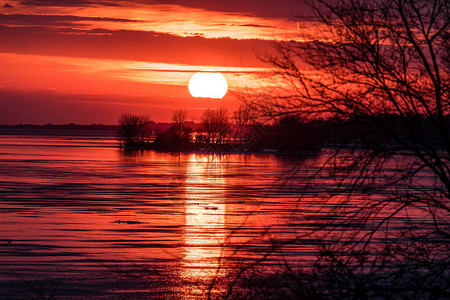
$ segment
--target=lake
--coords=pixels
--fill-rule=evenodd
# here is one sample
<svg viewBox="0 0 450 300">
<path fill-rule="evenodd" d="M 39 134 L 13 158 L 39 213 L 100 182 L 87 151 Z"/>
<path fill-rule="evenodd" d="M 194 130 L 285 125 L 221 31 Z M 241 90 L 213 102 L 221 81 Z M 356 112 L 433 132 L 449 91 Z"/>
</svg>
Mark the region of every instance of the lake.
<svg viewBox="0 0 450 300">
<path fill-rule="evenodd" d="M 270 154 L 243 154 L 169 153 L 150 151 L 125 152 L 117 148 L 117 141 L 111 136 L 79 136 L 1 135 L 0 143 L 0 299 L 19 298 L 147 298 L 180 299 L 207 298 L 205 291 L 218 294 L 239 270 L 265 256 L 258 266 L 275 271 L 286 263 L 294 266 L 307 265 L 314 260 L 316 240 L 304 234 L 313 227 L 319 227 L 328 221 L 319 216 L 314 220 L 305 221 L 304 215 L 317 210 L 323 203 L 313 195 L 332 188 L 333 182 L 323 181 L 315 191 L 309 192 L 303 176 L 317 168 L 327 153 L 298 159 Z M 273 247 L 275 241 L 283 245 L 282 253 Z M 303 197 L 299 208 L 299 191 Z M 391 222 L 402 222 L 400 217 Z M 216 282 L 210 290 L 210 282 Z"/>
<path fill-rule="evenodd" d="M 285 184 L 285 175 L 298 164 L 296 160 L 273 155 L 239 154 L 222 155 L 195 153 L 185 154 L 142 151 L 127 153 L 117 148 L 117 141 L 112 137 L 90 136 L 2 135 L 0 139 L 0 290 L 3 297 L 12 298 L 63 296 L 68 297 L 144 297 L 181 298 L 204 297 L 204 292 L 198 284 L 205 284 L 215 278 L 226 278 L 230 272 L 270 251 L 270 239 L 262 233 L 267 229 L 281 239 L 295 233 L 298 228 L 291 226 L 291 212 L 297 206 L 298 193 Z M 295 260 L 298 255 L 312 255 L 312 245 L 292 245 L 290 256 Z M 279 262 L 275 256 L 265 260 L 264 264 L 276 266 Z"/>
</svg>

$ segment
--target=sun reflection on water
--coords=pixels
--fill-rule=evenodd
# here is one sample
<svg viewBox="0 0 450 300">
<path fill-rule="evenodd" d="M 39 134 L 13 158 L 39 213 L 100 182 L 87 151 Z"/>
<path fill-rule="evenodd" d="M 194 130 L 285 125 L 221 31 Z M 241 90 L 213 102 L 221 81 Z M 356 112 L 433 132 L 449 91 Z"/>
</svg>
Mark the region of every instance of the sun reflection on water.
<svg viewBox="0 0 450 300">
<path fill-rule="evenodd" d="M 226 202 L 226 183 L 224 175 L 224 165 L 220 156 L 204 155 L 206 156 L 193 155 L 188 158 L 187 171 L 188 176 L 185 183 L 185 194 L 186 220 L 184 238 L 184 258 L 182 264 L 181 275 L 184 280 L 191 282 L 203 284 L 210 282 L 216 276 L 223 276 L 223 271 L 220 267 L 220 258 L 222 255 L 222 246 L 226 239 L 225 226 Z M 190 292 L 202 293 L 203 291 L 198 290 Z"/>
</svg>

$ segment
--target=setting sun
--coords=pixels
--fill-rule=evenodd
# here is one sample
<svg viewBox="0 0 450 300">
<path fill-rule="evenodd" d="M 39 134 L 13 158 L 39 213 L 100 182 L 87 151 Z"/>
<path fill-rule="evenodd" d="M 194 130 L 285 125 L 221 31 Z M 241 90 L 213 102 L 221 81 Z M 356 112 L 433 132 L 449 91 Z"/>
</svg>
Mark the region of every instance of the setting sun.
<svg viewBox="0 0 450 300">
<path fill-rule="evenodd" d="M 200 72 L 194 74 L 190 79 L 188 87 L 190 94 L 194 97 L 212 98 L 219 99 L 223 98 L 227 92 L 228 88 L 228 84 L 226 78 L 220 73 L 204 72 Z"/>
</svg>

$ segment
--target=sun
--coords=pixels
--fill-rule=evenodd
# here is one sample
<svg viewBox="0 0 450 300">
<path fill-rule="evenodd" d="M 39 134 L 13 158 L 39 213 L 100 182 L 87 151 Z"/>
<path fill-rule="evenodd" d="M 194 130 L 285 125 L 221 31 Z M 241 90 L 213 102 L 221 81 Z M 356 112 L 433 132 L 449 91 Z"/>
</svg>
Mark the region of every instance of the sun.
<svg viewBox="0 0 450 300">
<path fill-rule="evenodd" d="M 223 98 L 227 92 L 228 88 L 228 84 L 226 79 L 221 73 L 213 72 L 198 72 L 191 77 L 189 81 L 188 87 L 190 94 L 194 97 L 198 97 L 219 99 Z"/>
</svg>

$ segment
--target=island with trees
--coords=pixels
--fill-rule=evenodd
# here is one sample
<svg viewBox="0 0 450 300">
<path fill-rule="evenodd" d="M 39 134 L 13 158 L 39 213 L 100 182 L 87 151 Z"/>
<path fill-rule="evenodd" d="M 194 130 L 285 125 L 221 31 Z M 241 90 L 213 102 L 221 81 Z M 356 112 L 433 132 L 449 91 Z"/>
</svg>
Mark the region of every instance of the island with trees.
<svg viewBox="0 0 450 300">
<path fill-rule="evenodd" d="M 257 118 L 250 106 L 243 105 L 231 114 L 226 108 L 212 109 L 206 109 L 202 115 L 200 124 L 187 121 L 187 112 L 183 110 L 174 110 L 172 116 L 172 123 L 166 124 L 156 123 L 150 120 L 148 116 L 142 115 L 124 114 L 119 118 L 118 132 L 119 146 L 127 150 L 136 149 L 150 149 L 172 151 L 200 151 L 222 153 L 227 152 L 231 153 L 269 151 L 287 152 L 316 150 L 321 148 L 324 141 L 320 133 L 323 129 L 324 122 L 305 123 L 298 117 L 290 115 L 283 116 L 272 122 L 263 122 Z"/>
</svg>

